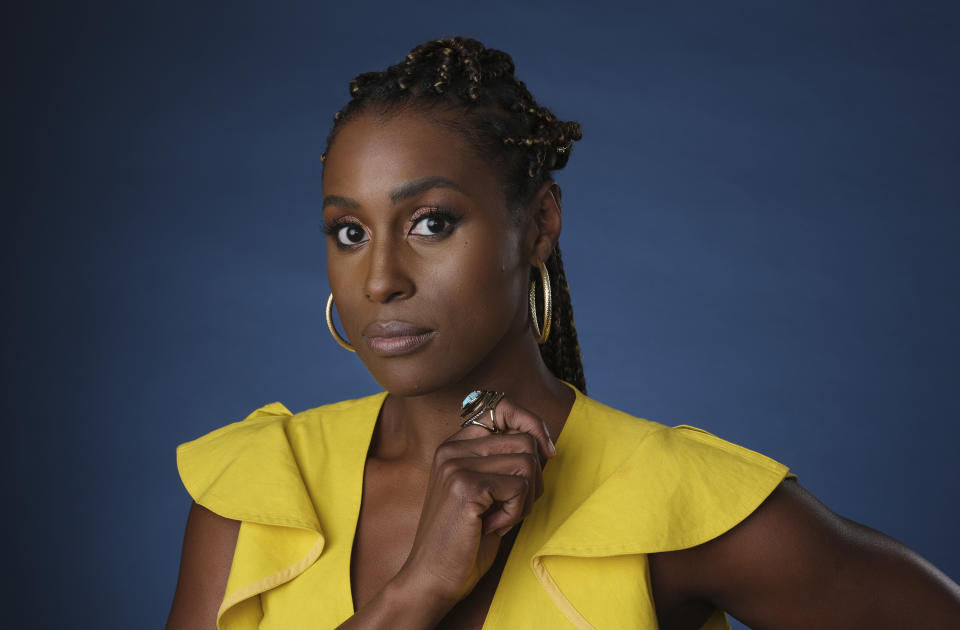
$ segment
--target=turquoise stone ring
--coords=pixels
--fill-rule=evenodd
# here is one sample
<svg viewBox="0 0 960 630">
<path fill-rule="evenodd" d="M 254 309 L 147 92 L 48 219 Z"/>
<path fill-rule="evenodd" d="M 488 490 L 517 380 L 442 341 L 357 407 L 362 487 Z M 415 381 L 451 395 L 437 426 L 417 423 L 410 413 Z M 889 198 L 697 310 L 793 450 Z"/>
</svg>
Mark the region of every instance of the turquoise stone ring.
<svg viewBox="0 0 960 630">
<path fill-rule="evenodd" d="M 460 416 L 465 419 L 462 423 L 461 427 L 472 425 L 480 426 L 492 433 L 501 433 L 495 419 L 495 408 L 505 394 L 500 392 L 485 390 L 473 390 L 462 400 Z M 481 423 L 479 419 L 489 412 L 490 417 L 490 424 Z"/>
</svg>

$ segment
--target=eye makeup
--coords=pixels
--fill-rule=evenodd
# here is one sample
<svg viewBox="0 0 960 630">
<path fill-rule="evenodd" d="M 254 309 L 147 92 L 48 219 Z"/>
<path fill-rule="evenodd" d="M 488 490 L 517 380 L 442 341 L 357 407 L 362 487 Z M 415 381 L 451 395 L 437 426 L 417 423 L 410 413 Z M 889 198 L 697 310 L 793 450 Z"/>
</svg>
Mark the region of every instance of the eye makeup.
<svg viewBox="0 0 960 630">
<path fill-rule="evenodd" d="M 463 218 L 463 214 L 449 207 L 436 205 L 437 206 L 423 206 L 413 213 L 409 221 L 408 235 L 431 240 L 440 240 L 450 235 Z M 344 215 L 323 223 L 320 227 L 327 236 L 335 238 L 336 244 L 340 249 L 349 249 L 370 240 L 368 234 L 366 240 L 362 238 L 367 231 L 365 227 L 355 218 L 350 215 Z M 426 233 L 416 231 L 421 224 L 425 224 Z"/>
</svg>

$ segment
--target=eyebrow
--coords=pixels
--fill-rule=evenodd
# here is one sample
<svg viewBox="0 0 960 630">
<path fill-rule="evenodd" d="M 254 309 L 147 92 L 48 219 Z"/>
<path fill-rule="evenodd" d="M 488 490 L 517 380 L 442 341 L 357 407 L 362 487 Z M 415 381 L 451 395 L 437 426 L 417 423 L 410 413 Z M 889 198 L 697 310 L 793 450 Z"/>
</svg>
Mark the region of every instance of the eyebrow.
<svg viewBox="0 0 960 630">
<path fill-rule="evenodd" d="M 450 188 L 466 195 L 464 190 L 452 180 L 442 176 L 428 176 L 407 182 L 390 192 L 390 200 L 394 205 L 402 201 L 418 195 L 428 190 L 436 188 Z M 328 206 L 332 205 L 349 208 L 360 208 L 360 203 L 351 198 L 334 195 L 328 195 L 323 198 L 322 205 L 324 209 Z"/>
</svg>

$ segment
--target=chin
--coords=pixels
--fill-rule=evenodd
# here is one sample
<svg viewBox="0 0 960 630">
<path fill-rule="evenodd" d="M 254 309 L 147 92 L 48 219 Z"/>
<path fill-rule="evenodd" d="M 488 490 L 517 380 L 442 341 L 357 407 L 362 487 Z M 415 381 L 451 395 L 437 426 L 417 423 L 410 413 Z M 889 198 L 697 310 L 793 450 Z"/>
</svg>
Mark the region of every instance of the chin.
<svg viewBox="0 0 960 630">
<path fill-rule="evenodd" d="M 458 384 L 464 380 L 468 371 L 461 366 L 451 366 L 440 361 L 398 357 L 386 360 L 377 358 L 372 362 L 364 362 L 368 370 L 379 385 L 386 391 L 395 396 L 412 397 L 456 388 Z"/>
</svg>

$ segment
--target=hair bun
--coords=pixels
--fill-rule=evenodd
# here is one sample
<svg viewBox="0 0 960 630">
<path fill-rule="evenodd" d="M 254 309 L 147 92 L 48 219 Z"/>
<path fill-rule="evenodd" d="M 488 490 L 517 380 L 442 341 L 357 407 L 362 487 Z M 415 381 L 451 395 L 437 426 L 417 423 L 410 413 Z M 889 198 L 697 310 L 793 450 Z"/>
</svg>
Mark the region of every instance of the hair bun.
<svg viewBox="0 0 960 630">
<path fill-rule="evenodd" d="M 548 109 L 538 104 L 523 82 L 516 78 L 514 61 L 506 52 L 486 47 L 476 39 L 460 37 L 428 41 L 413 48 L 402 61 L 382 71 L 361 73 L 350 82 L 351 101 L 338 113 L 328 143 L 328 147 L 338 128 L 354 114 L 372 105 L 384 113 L 416 105 L 420 100 L 426 108 L 447 107 L 458 112 L 455 127 L 465 135 L 478 150 L 502 169 L 512 196 L 523 200 L 550 176 L 550 172 L 564 167 L 568 162 L 574 142 L 581 139 L 581 126 L 573 121 L 561 121 Z"/>
</svg>

